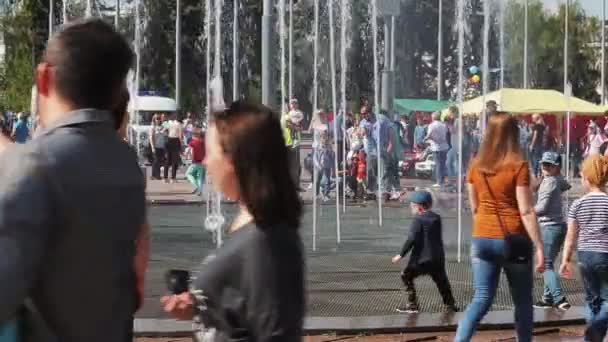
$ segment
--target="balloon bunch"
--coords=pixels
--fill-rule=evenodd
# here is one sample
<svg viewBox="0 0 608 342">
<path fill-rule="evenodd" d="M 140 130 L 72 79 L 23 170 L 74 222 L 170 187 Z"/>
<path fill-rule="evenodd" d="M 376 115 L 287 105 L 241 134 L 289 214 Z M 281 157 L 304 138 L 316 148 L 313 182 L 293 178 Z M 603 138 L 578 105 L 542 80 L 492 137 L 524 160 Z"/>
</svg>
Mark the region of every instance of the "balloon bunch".
<svg viewBox="0 0 608 342">
<path fill-rule="evenodd" d="M 473 84 L 478 84 L 481 80 L 479 73 L 480 71 L 479 67 L 475 65 L 473 65 L 469 67 L 469 72 L 471 76 L 469 79 L 469 81 Z"/>
</svg>

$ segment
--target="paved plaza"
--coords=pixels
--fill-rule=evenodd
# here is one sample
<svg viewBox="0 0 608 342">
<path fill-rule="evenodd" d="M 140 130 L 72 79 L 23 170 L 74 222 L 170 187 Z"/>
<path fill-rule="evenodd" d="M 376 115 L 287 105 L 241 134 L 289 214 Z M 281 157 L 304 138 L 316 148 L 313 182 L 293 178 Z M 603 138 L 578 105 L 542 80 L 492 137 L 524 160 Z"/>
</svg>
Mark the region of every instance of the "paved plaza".
<svg viewBox="0 0 608 342">
<path fill-rule="evenodd" d="M 383 227 L 377 225 L 377 206 L 347 207 L 347 211 L 341 215 L 341 243 L 336 243 L 336 212 L 333 206 L 322 206 L 319 211 L 316 239 L 316 251 L 312 250 L 312 223 L 311 206 L 306 206 L 301 232 L 307 253 L 307 264 L 308 316 L 315 317 L 396 315 L 395 308 L 404 304 L 404 296 L 399 276 L 400 266 L 391 264 L 390 259 L 399 249 L 405 238 L 411 217 L 407 210 L 400 208 L 385 208 L 383 212 Z M 172 268 L 195 269 L 204 257 L 215 249 L 212 233 L 203 230 L 204 214 L 206 210 L 204 205 L 175 205 L 171 206 L 150 206 L 149 215 L 152 225 L 152 252 L 150 266 L 147 276 L 145 305 L 138 317 L 143 318 L 164 318 L 158 299 L 165 293 L 164 272 Z M 457 302 L 463 307 L 470 301 L 472 294 L 471 273 L 467 256 L 469 248 L 463 247 L 462 262 L 457 262 L 458 233 L 456 212 L 452 210 L 439 210 L 443 215 L 445 243 L 448 251 L 448 272 Z M 417 280 L 422 312 L 441 312 L 443 308 L 438 292 L 429 277 Z M 566 295 L 573 305 L 581 305 L 583 301 L 581 283 L 577 280 L 563 280 Z M 510 310 L 512 306 L 505 278 L 502 277 L 499 292 L 492 310 Z M 468 213 L 463 215 L 463 235 L 465 243 L 469 240 L 471 220 Z M 542 280 L 540 275 L 535 275 L 535 298 L 540 298 L 542 291 Z M 223 210 L 228 220 L 235 215 L 235 205 L 224 205 Z"/>
</svg>

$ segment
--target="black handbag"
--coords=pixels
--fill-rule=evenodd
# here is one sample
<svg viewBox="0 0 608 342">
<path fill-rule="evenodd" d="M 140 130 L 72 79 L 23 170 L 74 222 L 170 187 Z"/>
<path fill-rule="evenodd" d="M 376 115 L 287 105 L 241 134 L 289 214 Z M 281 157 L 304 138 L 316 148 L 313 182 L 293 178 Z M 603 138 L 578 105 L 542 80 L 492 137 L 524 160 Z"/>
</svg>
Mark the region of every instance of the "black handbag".
<svg viewBox="0 0 608 342">
<path fill-rule="evenodd" d="M 495 213 L 499 221 L 500 226 L 504 236 L 505 245 L 504 256 L 506 261 L 512 263 L 524 264 L 530 262 L 533 256 L 533 244 L 526 231 L 520 234 L 512 234 L 506 229 L 498 211 L 496 199 L 490 187 L 485 174 L 482 175 L 488 191 L 495 205 Z"/>
</svg>

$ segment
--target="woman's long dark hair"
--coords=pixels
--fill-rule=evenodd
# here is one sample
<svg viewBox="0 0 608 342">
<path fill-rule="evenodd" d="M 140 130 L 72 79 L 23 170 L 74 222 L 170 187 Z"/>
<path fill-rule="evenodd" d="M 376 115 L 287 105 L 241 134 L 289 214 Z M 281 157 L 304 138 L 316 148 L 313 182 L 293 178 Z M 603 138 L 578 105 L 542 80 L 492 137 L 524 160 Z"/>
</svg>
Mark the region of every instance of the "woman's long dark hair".
<svg viewBox="0 0 608 342">
<path fill-rule="evenodd" d="M 297 186 L 289 175 L 287 150 L 278 116 L 267 107 L 240 101 L 236 101 L 227 110 L 213 114 L 213 122 L 217 129 L 221 145 L 225 153 L 229 155 L 234 165 L 236 176 L 238 180 L 242 203 L 246 206 L 258 227 L 264 230 L 269 229 L 283 223 L 295 229 L 299 228 L 302 211 L 302 205 L 297 190 Z"/>
</svg>

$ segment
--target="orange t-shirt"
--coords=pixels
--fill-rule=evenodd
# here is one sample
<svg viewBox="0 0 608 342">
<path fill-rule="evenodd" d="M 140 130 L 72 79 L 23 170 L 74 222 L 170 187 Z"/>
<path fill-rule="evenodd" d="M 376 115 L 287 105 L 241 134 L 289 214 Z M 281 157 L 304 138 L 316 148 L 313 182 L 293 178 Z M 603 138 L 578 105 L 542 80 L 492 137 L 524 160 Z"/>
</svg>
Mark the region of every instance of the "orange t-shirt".
<svg viewBox="0 0 608 342">
<path fill-rule="evenodd" d="M 473 188 L 476 195 L 478 204 L 477 211 L 474 215 L 472 237 L 504 239 L 504 234 L 497 216 L 497 212 L 500 217 L 506 230 L 514 234 L 525 232 L 518 207 L 516 196 L 516 186 L 530 186 L 530 177 L 528 163 L 523 162 L 514 163 L 501 166 L 494 174 L 489 174 L 485 175 L 488 184 L 494 197 L 490 193 L 484 180 L 484 174 L 478 170 L 475 166 L 471 166 L 468 171 L 467 178 L 468 182 L 473 185 Z"/>
</svg>

